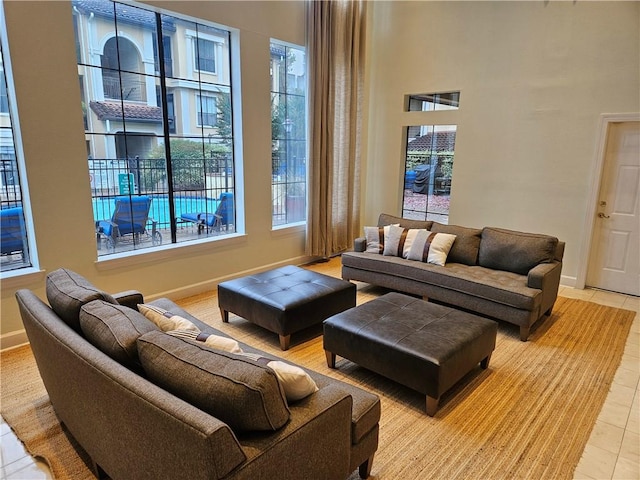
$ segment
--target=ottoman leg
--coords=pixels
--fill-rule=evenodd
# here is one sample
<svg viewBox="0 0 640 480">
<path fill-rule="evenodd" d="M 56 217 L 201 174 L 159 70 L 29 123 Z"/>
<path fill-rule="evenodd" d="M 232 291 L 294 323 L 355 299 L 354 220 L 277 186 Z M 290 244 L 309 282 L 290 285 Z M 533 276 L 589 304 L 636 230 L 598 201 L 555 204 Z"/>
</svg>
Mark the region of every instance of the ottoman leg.
<svg viewBox="0 0 640 480">
<path fill-rule="evenodd" d="M 336 354 L 330 352 L 326 350 L 325 351 L 326 359 L 328 367 L 333 369 L 335 368 Z"/>
<path fill-rule="evenodd" d="M 223 323 L 228 323 L 229 321 L 229 316 L 228 311 L 223 310 L 225 309 L 220 308 L 221 315 Z"/>
<path fill-rule="evenodd" d="M 289 349 L 290 345 L 290 335 L 279 335 L 280 346 L 283 351 Z"/>
<path fill-rule="evenodd" d="M 492 354 L 490 353 L 487 357 L 482 360 L 480 364 L 482 369 L 486 369 L 488 368 L 491 357 Z"/>
<path fill-rule="evenodd" d="M 439 402 L 439 398 L 435 398 L 428 396 L 426 396 L 426 411 L 427 415 L 433 417 L 437 411 Z"/>
</svg>

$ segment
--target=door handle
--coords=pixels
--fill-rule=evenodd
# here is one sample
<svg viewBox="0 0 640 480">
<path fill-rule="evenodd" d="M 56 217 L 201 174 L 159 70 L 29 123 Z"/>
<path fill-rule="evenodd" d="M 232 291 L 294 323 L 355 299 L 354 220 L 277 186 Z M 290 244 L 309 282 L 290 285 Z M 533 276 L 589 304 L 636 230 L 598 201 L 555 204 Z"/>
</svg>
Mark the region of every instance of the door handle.
<svg viewBox="0 0 640 480">
<path fill-rule="evenodd" d="M 599 214 L 598 212 L 598 217 L 601 218 L 607 219 L 611 217 L 610 216 L 605 214 L 605 213 L 600 212 Z"/>
</svg>

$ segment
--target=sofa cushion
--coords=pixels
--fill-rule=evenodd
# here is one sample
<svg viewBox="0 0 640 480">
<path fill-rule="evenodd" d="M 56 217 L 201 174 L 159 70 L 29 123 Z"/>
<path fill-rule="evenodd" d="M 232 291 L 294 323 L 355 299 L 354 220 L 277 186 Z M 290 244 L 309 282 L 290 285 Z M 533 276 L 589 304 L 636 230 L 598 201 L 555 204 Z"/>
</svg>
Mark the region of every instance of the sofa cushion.
<svg viewBox="0 0 640 480">
<path fill-rule="evenodd" d="M 433 222 L 432 231 L 434 232 L 451 234 L 457 236 L 448 256 L 447 261 L 451 263 L 459 263 L 467 265 L 477 265 L 478 254 L 481 238 L 482 230 L 478 229 L 453 225 L 449 225 Z"/>
<path fill-rule="evenodd" d="M 548 263 L 553 261 L 558 240 L 557 238 L 545 235 L 527 233 L 489 227 L 485 227 L 482 232 L 482 239 L 480 244 L 478 264 L 484 267 L 526 275 L 530 269 L 541 263 Z"/>
<path fill-rule="evenodd" d="M 51 307 L 54 311 L 61 319 L 75 330 L 81 332 L 79 317 L 81 307 L 90 302 L 96 300 L 103 300 L 109 303 L 117 304 L 115 298 L 109 294 L 98 289 L 82 276 L 70 270 L 62 268 L 51 272 L 47 275 L 46 282 L 46 296 Z"/>
<path fill-rule="evenodd" d="M 188 402 L 225 422 L 235 431 L 274 431 L 283 426 L 289 419 L 289 411 L 284 394 L 273 370 L 247 359 L 240 358 L 233 354 L 211 349 L 205 346 L 159 332 L 149 332 L 139 338 L 137 342 L 140 361 L 148 377 L 156 384 Z"/>
<path fill-rule="evenodd" d="M 431 221 L 406 219 L 401 217 L 383 213 L 379 215 L 378 226 L 381 227 L 387 225 L 397 225 L 404 228 L 415 229 L 424 229 L 431 230 L 432 224 L 435 222 Z"/>
<path fill-rule="evenodd" d="M 194 325 L 191 321 L 173 312 L 167 310 L 155 305 L 149 304 L 139 304 L 138 307 L 139 312 L 156 325 L 164 332 L 172 330 L 189 330 L 198 332 L 199 328 Z"/>
<path fill-rule="evenodd" d="M 527 276 L 505 271 L 495 270 L 478 266 L 469 266 L 457 263 L 448 263 L 443 267 L 421 262 L 412 262 L 396 257 L 374 255 L 361 252 L 344 252 L 342 256 L 342 263 L 345 267 L 363 270 L 370 272 L 374 275 L 382 275 L 389 281 L 384 285 L 390 288 L 402 290 L 407 281 L 448 289 L 459 294 L 468 295 L 523 310 L 532 311 L 536 309 L 541 300 L 541 290 L 527 287 Z"/>
<path fill-rule="evenodd" d="M 90 343 L 106 354 L 126 367 L 136 370 L 140 368 L 140 364 L 138 358 L 136 340 L 145 333 L 158 330 L 156 326 L 137 311 L 124 306 L 111 304 L 102 300 L 95 300 L 82 306 L 79 315 L 79 322 L 82 332 Z"/>
</svg>

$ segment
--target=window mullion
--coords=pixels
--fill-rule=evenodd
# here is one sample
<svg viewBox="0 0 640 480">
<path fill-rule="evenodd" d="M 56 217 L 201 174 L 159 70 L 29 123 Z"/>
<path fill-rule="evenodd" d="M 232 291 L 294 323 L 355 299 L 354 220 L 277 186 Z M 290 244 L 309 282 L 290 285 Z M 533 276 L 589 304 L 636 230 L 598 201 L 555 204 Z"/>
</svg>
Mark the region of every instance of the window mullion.
<svg viewBox="0 0 640 480">
<path fill-rule="evenodd" d="M 165 72 L 165 68 L 164 45 L 162 39 L 162 21 L 160 12 L 155 14 L 156 22 L 156 32 L 158 47 L 158 52 L 160 71 L 159 75 L 162 104 L 163 124 L 163 131 L 165 150 L 166 167 L 167 171 L 169 219 L 171 238 L 171 243 L 176 243 L 177 239 L 177 230 L 174 197 L 173 172 L 171 157 L 169 116 L 168 112 L 167 97 L 167 90 Z"/>
</svg>

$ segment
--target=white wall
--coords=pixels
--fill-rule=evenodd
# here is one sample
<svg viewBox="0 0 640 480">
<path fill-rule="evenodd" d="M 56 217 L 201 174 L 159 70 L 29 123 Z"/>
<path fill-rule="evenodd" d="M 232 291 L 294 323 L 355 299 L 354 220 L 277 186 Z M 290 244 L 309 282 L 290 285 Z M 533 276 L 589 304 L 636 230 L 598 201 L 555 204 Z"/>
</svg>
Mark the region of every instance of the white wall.
<svg viewBox="0 0 640 480">
<path fill-rule="evenodd" d="M 149 296 L 164 294 L 179 296 L 213 286 L 214 282 L 248 271 L 304 261 L 304 228 L 271 231 L 271 133 L 269 58 L 269 41 L 273 38 L 301 45 L 305 42 L 305 2 L 202 2 L 166 1 L 146 2 L 168 10 L 229 26 L 240 31 L 241 90 L 243 122 L 236 133 L 244 139 L 242 160 L 245 176 L 246 235 L 233 239 L 168 249 L 159 253 L 144 254 L 126 262 L 97 262 L 96 248 L 75 52 L 71 7 L 68 1 L 8 1 L 4 5 L 30 192 L 41 272 L 32 276 L 2 281 L 0 331 L 4 347 L 23 338 L 21 322 L 14 297 L 17 288 L 32 288 L 41 298 L 45 298 L 44 279 L 46 273 L 63 266 L 77 271 L 105 290 L 114 292 L 134 288 Z"/>
<path fill-rule="evenodd" d="M 577 276 L 582 237 L 591 233 L 584 228 L 598 133 L 598 124 L 601 113 L 640 112 L 640 2 L 552 1 L 518 2 L 370 2 L 372 20 L 369 32 L 369 123 L 365 190 L 363 200 L 362 225 L 373 224 L 381 211 L 400 214 L 403 170 L 404 126 L 444 122 L 458 125 L 449 223 L 477 227 L 496 226 L 555 235 L 566 242 L 562 281 L 569 284 Z M 460 109 L 456 112 L 403 112 L 403 95 L 411 93 L 440 92 L 461 90 Z"/>
</svg>

